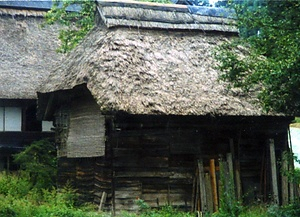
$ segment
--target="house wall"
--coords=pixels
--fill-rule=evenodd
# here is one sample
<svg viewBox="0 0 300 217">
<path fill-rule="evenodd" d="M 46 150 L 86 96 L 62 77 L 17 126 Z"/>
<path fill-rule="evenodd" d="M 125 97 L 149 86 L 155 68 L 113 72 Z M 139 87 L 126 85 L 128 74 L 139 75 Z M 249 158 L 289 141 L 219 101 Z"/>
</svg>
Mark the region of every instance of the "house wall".
<svg viewBox="0 0 300 217">
<path fill-rule="evenodd" d="M 288 148 L 286 133 L 287 125 L 287 120 L 274 119 L 265 117 L 257 118 L 229 117 L 225 118 L 149 116 L 127 115 L 116 115 L 113 121 L 113 128 L 109 137 L 108 142 L 112 150 L 113 192 L 113 205 L 116 213 L 122 210 L 137 210 L 136 199 L 140 198 L 153 207 L 158 207 L 168 204 L 176 206 L 185 211 L 198 210 L 214 211 L 218 205 L 219 201 L 215 204 L 212 193 L 211 178 L 212 174 L 210 170 L 211 160 L 215 161 L 217 200 L 220 196 L 220 179 L 219 162 L 225 162 L 230 173 L 229 157 L 231 161 L 236 189 L 235 195 L 248 203 L 260 201 L 269 202 L 273 193 L 269 142 L 268 138 L 273 138 L 275 142 L 276 159 L 280 159 L 282 152 Z M 205 182 L 205 208 L 200 206 L 200 192 L 197 199 L 196 190 L 199 162 L 203 163 L 203 178 L 201 182 Z M 280 192 L 281 179 L 278 171 L 278 188 Z"/>
<path fill-rule="evenodd" d="M 277 203 L 281 203 L 285 191 L 280 173 L 279 164 L 283 151 L 288 150 L 287 129 L 290 118 L 278 117 L 217 117 L 138 115 L 130 115 L 122 113 L 117 113 L 112 115 L 105 115 L 104 124 L 101 119 L 101 127 L 105 128 L 105 138 L 95 138 L 93 142 L 98 141 L 100 150 L 104 150 L 104 156 L 93 156 L 92 152 L 89 157 L 71 157 L 67 155 L 61 155 L 59 159 L 59 176 L 58 180 L 61 187 L 69 179 L 82 195 L 82 200 L 93 202 L 100 205 L 101 197 L 105 194 L 106 198 L 102 204 L 104 210 L 111 210 L 116 214 L 122 210 L 135 211 L 139 209 L 136 200 L 140 198 L 152 207 L 159 207 L 169 204 L 186 211 L 194 210 L 213 211 L 218 208 L 220 197 L 220 168 L 221 162 L 226 164 L 226 173 L 233 173 L 236 197 L 241 199 L 247 204 L 258 201 L 269 202 L 275 199 L 269 196 L 273 194 L 271 166 L 278 167 L 276 174 L 279 194 Z M 272 165 L 270 153 L 270 139 L 274 140 L 276 162 Z M 73 149 L 79 148 L 88 150 L 88 143 L 83 143 Z M 73 138 L 79 138 L 87 134 L 79 131 Z M 211 181 L 215 175 L 215 184 Z M 71 134 L 67 134 L 67 141 Z M 105 149 L 102 148 L 104 140 Z M 72 130 L 69 126 L 68 131 Z M 87 125 L 78 125 L 87 127 Z"/>
</svg>

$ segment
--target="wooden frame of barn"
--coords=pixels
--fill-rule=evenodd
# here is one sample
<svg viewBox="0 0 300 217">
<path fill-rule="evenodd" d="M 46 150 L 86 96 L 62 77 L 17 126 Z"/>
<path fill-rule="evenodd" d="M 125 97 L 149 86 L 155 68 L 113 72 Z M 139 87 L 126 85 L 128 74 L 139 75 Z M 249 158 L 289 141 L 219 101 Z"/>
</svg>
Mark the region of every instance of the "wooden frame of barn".
<svg viewBox="0 0 300 217">
<path fill-rule="evenodd" d="M 252 92 L 244 93 L 237 89 L 227 89 L 227 83 L 218 80 L 219 72 L 215 68 L 216 62 L 212 54 L 216 46 L 237 36 L 237 30 L 233 24 L 234 20 L 213 8 L 203 8 L 201 12 L 190 13 L 187 6 L 122 1 L 98 0 L 97 4 L 98 12 L 98 26 L 91 31 L 79 46 L 72 51 L 52 72 L 38 93 L 38 116 L 45 120 L 53 120 L 56 128 L 59 162 L 59 174 L 58 181 L 61 186 L 69 179 L 86 200 L 99 203 L 101 209 L 110 210 L 116 213 L 122 210 L 137 210 L 136 199 L 141 198 L 152 207 L 170 204 L 186 210 L 214 211 L 218 208 L 220 189 L 220 164 L 225 168 L 225 174 L 231 174 L 236 187 L 236 197 L 245 202 L 264 201 L 285 204 L 295 196 L 294 186 L 281 174 L 278 162 L 285 151 L 289 151 L 288 134 L 289 124 L 293 117 L 275 113 L 267 113 L 263 111 Z M 282 166 L 287 167 L 286 161 Z"/>
</svg>

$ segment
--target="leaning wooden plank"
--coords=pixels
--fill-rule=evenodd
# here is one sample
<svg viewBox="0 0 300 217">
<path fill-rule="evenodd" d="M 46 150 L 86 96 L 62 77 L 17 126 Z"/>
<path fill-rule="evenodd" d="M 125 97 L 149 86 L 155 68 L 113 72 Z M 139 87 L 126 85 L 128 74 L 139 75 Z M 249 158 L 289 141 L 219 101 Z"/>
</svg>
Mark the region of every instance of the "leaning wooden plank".
<svg viewBox="0 0 300 217">
<path fill-rule="evenodd" d="M 278 184 L 277 175 L 276 158 L 275 152 L 275 148 L 274 139 L 269 139 L 270 154 L 271 166 L 272 185 L 273 193 L 274 203 L 278 204 L 279 202 Z"/>
<path fill-rule="evenodd" d="M 103 192 L 101 198 L 100 203 L 98 209 L 98 211 L 102 211 L 103 207 L 104 204 L 106 200 L 107 194 L 106 192 Z"/>
<path fill-rule="evenodd" d="M 216 160 L 212 159 L 210 161 L 210 168 L 211 182 L 213 198 L 213 210 L 214 212 L 218 210 L 218 200 L 217 183 L 216 178 L 215 165 L 215 161 Z"/>
</svg>

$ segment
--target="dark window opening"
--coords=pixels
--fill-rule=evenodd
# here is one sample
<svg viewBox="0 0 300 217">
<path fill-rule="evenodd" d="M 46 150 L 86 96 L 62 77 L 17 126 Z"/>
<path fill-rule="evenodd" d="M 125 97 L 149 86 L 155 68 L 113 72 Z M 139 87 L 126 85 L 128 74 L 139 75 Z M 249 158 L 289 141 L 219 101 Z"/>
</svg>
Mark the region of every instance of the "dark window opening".
<svg viewBox="0 0 300 217">
<path fill-rule="evenodd" d="M 42 131 L 42 126 L 41 122 L 37 120 L 36 113 L 37 112 L 36 105 L 31 105 L 26 109 L 25 116 L 25 131 L 38 131 L 38 132 Z"/>
</svg>

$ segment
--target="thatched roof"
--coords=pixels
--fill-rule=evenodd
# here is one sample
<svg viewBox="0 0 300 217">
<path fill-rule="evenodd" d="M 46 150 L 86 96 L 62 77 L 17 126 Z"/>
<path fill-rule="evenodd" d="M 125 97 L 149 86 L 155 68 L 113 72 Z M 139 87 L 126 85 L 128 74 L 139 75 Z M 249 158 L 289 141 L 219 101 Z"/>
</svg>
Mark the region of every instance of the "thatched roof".
<svg viewBox="0 0 300 217">
<path fill-rule="evenodd" d="M 226 115 L 262 115 L 262 109 L 254 103 L 252 98 L 239 92 L 234 93 L 227 90 L 226 84 L 218 82 L 218 72 L 213 67 L 217 64 L 212 55 L 214 47 L 229 39 L 223 35 L 195 32 L 174 32 L 121 28 L 106 30 L 95 28 L 79 46 L 53 71 L 48 79 L 40 90 L 42 93 L 71 89 L 78 85 L 85 83 L 103 111 L 119 110 L 135 114 L 154 114 L 197 115 L 215 114 Z M 41 94 L 39 100 L 43 101 L 43 94 Z"/>
<path fill-rule="evenodd" d="M 191 30 L 195 29 L 199 30 L 210 31 L 237 32 L 237 28 L 233 25 L 234 21 L 234 15 L 232 11 L 220 8 L 202 7 L 188 6 L 184 5 L 166 4 L 149 3 L 126 0 L 98 0 L 98 11 L 102 20 L 107 27 L 125 26 L 128 27 L 168 29 L 182 29 Z"/>
<path fill-rule="evenodd" d="M 265 114 L 257 103 L 257 99 L 249 94 L 244 94 L 238 90 L 227 90 L 227 84 L 218 80 L 219 72 L 215 68 L 217 63 L 212 54 L 216 46 L 228 40 L 233 36 L 231 30 L 212 29 L 204 31 L 200 26 L 187 31 L 182 28 L 171 29 L 167 26 L 142 28 L 139 22 L 135 22 L 136 26 L 121 24 L 123 20 L 128 20 L 132 13 L 121 5 L 118 10 L 121 14 L 118 25 L 112 25 L 106 18 L 111 16 L 103 15 L 105 10 L 101 11 L 107 0 L 98 8 L 102 14 L 102 21 L 110 28 L 98 27 L 92 30 L 81 44 L 70 53 L 51 73 L 48 79 L 39 90 L 39 104 L 40 114 L 44 114 L 47 106 L 47 101 L 53 92 L 61 95 L 60 90 L 71 90 L 80 85 L 85 84 L 103 112 L 122 111 L 132 114 L 198 115 L 232 115 L 259 116 Z M 140 10 L 139 17 L 146 17 L 151 23 L 153 18 L 158 17 L 162 18 L 167 16 L 156 14 L 152 19 L 147 10 L 144 15 Z M 161 10 L 161 13 L 169 12 L 170 8 Z M 208 16 L 205 20 L 213 20 L 216 18 Z M 149 9 L 149 3 L 142 7 Z M 165 23 L 172 22 L 166 19 Z"/>
<path fill-rule="evenodd" d="M 0 98 L 13 99 L 32 99 L 36 98 L 36 89 L 48 75 L 53 66 L 60 60 L 62 55 L 57 54 L 55 50 L 58 46 L 58 26 L 55 25 L 42 28 L 41 25 L 44 20 L 39 15 L 34 17 L 12 16 L 17 14 L 10 14 L 12 10 L 1 8 L 0 11 L 0 63 L 0 79 L 1 83 L 0 88 Z M 14 10 L 18 13 L 18 10 Z M 25 9 L 23 12 L 27 12 Z M 5 13 L 2 11 L 6 10 Z"/>
<path fill-rule="evenodd" d="M 28 16 L 36 16 L 36 17 L 40 16 L 44 16 L 47 11 L 51 9 L 53 5 L 53 1 L 51 0 L 21 0 L 23 1 L 17 0 L 11 0 L 7 1 L 3 0 L 0 0 L 0 15 L 5 15 L 3 14 L 15 16 L 17 15 Z M 66 8 L 67 11 L 79 11 L 80 7 L 77 5 L 71 5 Z M 59 1 L 59 5 L 62 5 L 62 1 Z"/>
</svg>

